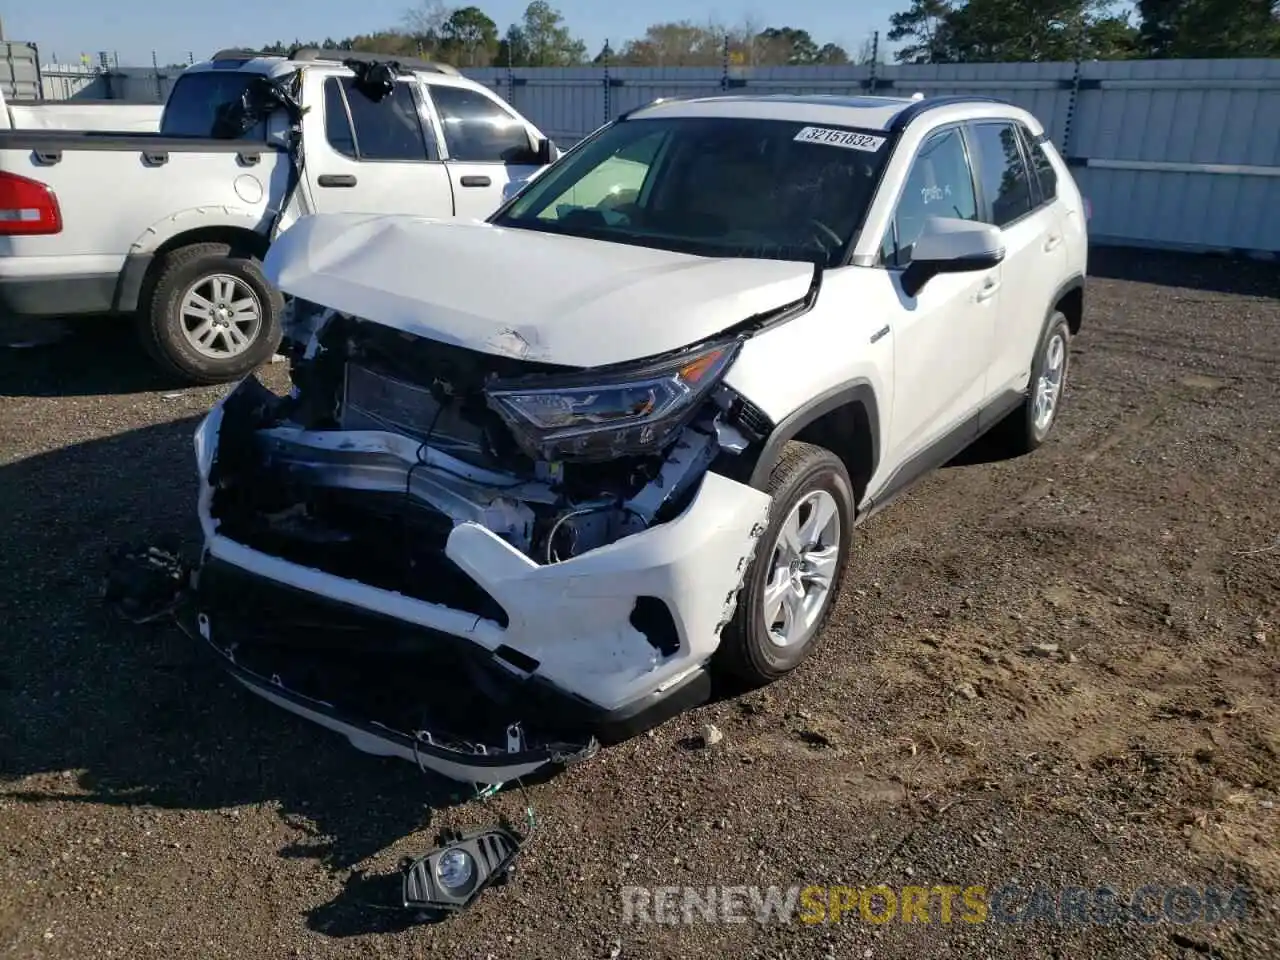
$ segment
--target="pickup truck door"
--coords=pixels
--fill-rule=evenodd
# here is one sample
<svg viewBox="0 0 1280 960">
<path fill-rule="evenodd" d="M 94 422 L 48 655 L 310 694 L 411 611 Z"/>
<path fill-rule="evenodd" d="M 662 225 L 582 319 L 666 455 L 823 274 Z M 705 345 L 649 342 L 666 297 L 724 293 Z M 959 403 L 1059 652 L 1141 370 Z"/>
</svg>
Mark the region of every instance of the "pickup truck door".
<svg viewBox="0 0 1280 960">
<path fill-rule="evenodd" d="M 422 83 L 431 102 L 444 153 L 444 162 L 453 191 L 456 216 L 481 220 L 494 212 L 503 201 L 506 183 L 526 180 L 539 169 L 536 157 L 536 133 L 502 101 L 484 91 L 433 80 Z"/>
<path fill-rule="evenodd" d="M 418 84 L 412 77 L 398 80 L 393 93 L 377 103 L 355 89 L 352 76 L 309 72 L 306 103 L 313 107 L 302 117 L 307 185 L 316 212 L 406 213 L 435 217 L 451 217 L 454 211 L 452 190 Z"/>
</svg>

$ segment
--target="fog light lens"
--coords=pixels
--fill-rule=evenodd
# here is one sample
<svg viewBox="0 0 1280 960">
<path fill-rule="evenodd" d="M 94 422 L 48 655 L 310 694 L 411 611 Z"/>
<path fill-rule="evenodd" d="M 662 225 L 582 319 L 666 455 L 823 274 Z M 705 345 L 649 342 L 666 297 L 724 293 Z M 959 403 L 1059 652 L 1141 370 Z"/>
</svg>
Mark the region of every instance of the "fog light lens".
<svg viewBox="0 0 1280 960">
<path fill-rule="evenodd" d="M 470 854 L 460 849 L 454 849 L 444 852 L 438 859 L 436 865 L 436 875 L 439 883 L 451 893 L 457 893 L 469 886 L 475 873 L 475 864 Z"/>
</svg>

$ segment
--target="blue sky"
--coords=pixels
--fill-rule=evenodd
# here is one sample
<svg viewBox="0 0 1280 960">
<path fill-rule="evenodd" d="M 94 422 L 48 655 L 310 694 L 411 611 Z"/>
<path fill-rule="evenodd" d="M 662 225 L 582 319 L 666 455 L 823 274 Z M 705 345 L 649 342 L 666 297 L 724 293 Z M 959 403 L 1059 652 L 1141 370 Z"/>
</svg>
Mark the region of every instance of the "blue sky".
<svg viewBox="0 0 1280 960">
<path fill-rule="evenodd" d="M 185 61 L 189 50 L 200 60 L 219 48 L 285 40 L 346 36 L 398 25 L 414 0 L 269 0 L 259 5 L 201 0 L 26 0 L 4 6 L 5 38 L 36 42 L 46 60 L 56 53 L 61 62 L 76 62 L 83 51 L 95 59 L 99 49 L 118 53 L 121 65 L 148 65 L 154 49 L 161 62 Z M 684 19 L 738 23 L 748 17 L 762 25 L 807 28 L 818 42 L 836 42 L 853 52 L 873 30 L 887 31 L 888 15 L 909 6 L 909 0 L 863 0 L 859 3 L 830 0 L 711 0 L 705 5 L 695 0 L 650 0 L 646 3 L 619 3 L 614 0 L 552 0 L 573 30 L 596 53 L 607 37 L 615 44 L 642 33 L 649 23 Z M 503 28 L 519 18 L 528 0 L 474 0 Z"/>
</svg>

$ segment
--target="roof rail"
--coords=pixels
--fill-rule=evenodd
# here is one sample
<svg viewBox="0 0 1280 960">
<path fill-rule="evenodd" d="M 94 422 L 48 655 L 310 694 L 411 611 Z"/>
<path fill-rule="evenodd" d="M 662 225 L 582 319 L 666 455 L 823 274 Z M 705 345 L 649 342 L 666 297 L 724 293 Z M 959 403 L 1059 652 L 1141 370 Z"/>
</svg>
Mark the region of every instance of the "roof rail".
<svg viewBox="0 0 1280 960">
<path fill-rule="evenodd" d="M 289 51 L 288 59 L 301 62 L 310 62 L 320 60 L 340 62 L 349 59 L 353 59 L 379 63 L 397 63 L 406 69 L 432 72 L 460 76 L 460 71 L 451 65 L 432 62 L 418 58 L 387 54 L 348 50 L 307 47 L 300 47 Z"/>
<path fill-rule="evenodd" d="M 253 50 L 234 48 L 229 48 L 215 52 L 211 58 L 212 61 L 242 60 L 248 60 L 266 57 L 277 57 L 281 54 L 272 54 Z"/>
<path fill-rule="evenodd" d="M 925 97 L 918 99 L 913 97 L 911 103 L 893 117 L 889 129 L 894 132 L 900 131 L 922 114 L 930 110 L 947 106 L 971 103 L 982 103 L 1012 106 L 1009 102 L 991 97 L 963 95 Z"/>
</svg>

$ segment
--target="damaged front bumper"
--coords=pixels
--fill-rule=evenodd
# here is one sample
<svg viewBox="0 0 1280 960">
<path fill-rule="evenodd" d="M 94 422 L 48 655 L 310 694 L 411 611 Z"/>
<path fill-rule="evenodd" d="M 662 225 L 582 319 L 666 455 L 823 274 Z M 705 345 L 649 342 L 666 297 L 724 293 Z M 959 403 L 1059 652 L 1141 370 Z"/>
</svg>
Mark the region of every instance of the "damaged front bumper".
<svg viewBox="0 0 1280 960">
<path fill-rule="evenodd" d="M 405 759 L 460 781 L 497 783 L 529 774 L 542 766 L 588 756 L 596 743 L 622 739 L 706 698 L 708 683 L 704 669 L 735 606 L 738 591 L 766 522 L 770 500 L 766 494 L 708 470 L 696 481 L 690 498 L 676 516 L 559 562 L 542 565 L 476 520 L 454 520 L 443 553 L 503 614 L 491 617 L 444 602 L 432 602 L 257 549 L 228 535 L 214 514 L 211 476 L 227 406 L 222 401 L 205 418 L 194 437 L 201 482 L 199 513 L 205 549 L 196 592 L 200 632 L 238 681 L 267 700 L 346 736 L 358 750 Z M 396 457 L 395 435 L 387 434 L 386 456 Z M 345 442 L 341 430 L 327 434 L 336 446 Z M 422 481 L 405 462 L 409 482 Z"/>
</svg>

